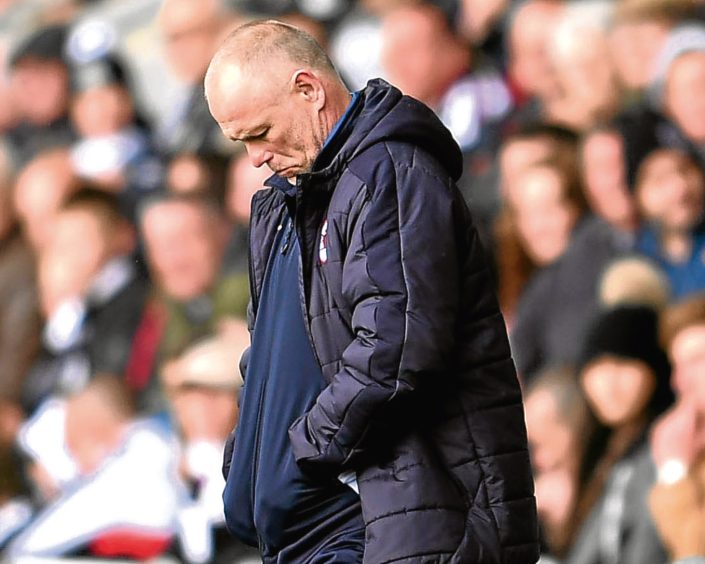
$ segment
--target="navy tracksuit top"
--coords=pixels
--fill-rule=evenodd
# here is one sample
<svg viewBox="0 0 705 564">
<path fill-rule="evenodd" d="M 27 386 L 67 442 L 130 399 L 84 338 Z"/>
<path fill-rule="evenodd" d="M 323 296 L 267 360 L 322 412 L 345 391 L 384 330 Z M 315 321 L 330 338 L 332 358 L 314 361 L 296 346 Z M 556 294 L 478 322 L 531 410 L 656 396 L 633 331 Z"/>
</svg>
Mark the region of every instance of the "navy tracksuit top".
<svg viewBox="0 0 705 564">
<path fill-rule="evenodd" d="M 287 431 L 294 420 L 308 411 L 326 384 L 306 331 L 299 293 L 299 275 L 300 251 L 293 220 L 294 188 L 281 178 L 277 189 L 287 190 L 290 214 L 280 227 L 269 259 L 255 323 L 245 384 L 242 390 L 240 414 L 231 464 L 223 496 L 227 526 L 232 533 L 249 543 L 258 545 L 266 562 L 302 562 L 311 559 L 323 539 L 353 530 L 364 537 L 359 498 L 352 490 L 334 478 L 321 483 L 320 479 L 304 475 L 295 461 Z"/>
</svg>

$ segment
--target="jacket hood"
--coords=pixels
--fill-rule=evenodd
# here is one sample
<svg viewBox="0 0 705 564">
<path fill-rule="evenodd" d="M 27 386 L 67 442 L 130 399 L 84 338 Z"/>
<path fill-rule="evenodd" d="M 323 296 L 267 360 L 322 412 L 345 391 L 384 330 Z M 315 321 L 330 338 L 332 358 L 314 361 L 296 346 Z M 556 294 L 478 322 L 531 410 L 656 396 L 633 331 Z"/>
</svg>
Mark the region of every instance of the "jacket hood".
<svg viewBox="0 0 705 564">
<path fill-rule="evenodd" d="M 456 180 L 460 177 L 463 167 L 463 162 L 461 150 L 449 131 L 430 108 L 418 101 L 404 94 L 380 78 L 369 81 L 365 89 L 361 90 L 353 108 L 335 136 L 325 146 L 316 160 L 313 169 L 313 175 L 331 170 L 338 170 L 358 154 L 377 143 L 393 141 L 408 143 L 419 147 L 431 154 L 444 166 L 452 177 Z"/>
</svg>

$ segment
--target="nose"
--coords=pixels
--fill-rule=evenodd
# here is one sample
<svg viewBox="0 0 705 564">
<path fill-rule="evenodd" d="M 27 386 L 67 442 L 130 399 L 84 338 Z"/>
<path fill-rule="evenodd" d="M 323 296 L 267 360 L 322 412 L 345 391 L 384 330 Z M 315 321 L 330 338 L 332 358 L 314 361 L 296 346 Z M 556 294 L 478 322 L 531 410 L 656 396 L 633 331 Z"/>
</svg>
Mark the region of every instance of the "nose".
<svg viewBox="0 0 705 564">
<path fill-rule="evenodd" d="M 272 152 L 260 147 L 250 145 L 246 147 L 251 162 L 254 167 L 258 168 L 265 164 L 271 160 L 273 156 Z"/>
</svg>

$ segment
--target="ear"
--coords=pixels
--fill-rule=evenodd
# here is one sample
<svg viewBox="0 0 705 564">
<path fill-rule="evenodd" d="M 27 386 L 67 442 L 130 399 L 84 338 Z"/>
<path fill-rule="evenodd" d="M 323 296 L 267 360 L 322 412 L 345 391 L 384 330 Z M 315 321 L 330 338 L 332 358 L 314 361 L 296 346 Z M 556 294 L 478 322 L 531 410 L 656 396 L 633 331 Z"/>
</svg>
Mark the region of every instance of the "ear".
<svg viewBox="0 0 705 564">
<path fill-rule="evenodd" d="M 314 104 L 316 110 L 320 110 L 325 106 L 326 95 L 323 83 L 319 77 L 310 70 L 301 69 L 294 72 L 292 76 L 291 84 L 292 92 L 297 95 L 301 96 L 306 102 Z"/>
</svg>

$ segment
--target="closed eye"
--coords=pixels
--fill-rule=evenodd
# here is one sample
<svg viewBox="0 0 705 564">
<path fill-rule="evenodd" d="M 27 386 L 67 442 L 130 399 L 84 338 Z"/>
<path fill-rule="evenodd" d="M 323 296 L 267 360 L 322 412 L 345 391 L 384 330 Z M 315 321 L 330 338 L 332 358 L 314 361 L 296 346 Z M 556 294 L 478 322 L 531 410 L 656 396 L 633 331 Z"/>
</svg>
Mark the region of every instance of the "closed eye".
<svg viewBox="0 0 705 564">
<path fill-rule="evenodd" d="M 238 139 L 232 139 L 237 141 L 238 140 L 244 143 L 256 141 L 261 140 L 265 138 L 269 131 L 269 126 L 265 130 L 260 133 L 255 134 L 251 135 L 246 135 Z"/>
</svg>

